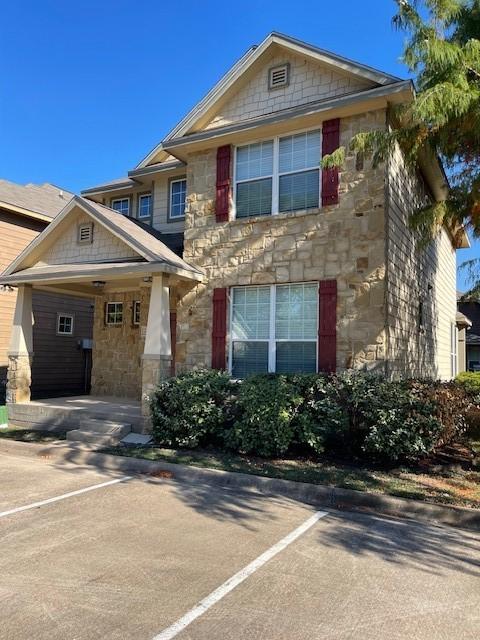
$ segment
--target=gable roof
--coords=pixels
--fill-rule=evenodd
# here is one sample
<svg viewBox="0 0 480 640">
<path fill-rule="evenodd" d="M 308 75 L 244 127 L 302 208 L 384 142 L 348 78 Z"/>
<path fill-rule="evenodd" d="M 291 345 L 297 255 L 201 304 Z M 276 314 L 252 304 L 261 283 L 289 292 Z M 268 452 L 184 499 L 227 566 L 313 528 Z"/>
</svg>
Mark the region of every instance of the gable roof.
<svg viewBox="0 0 480 640">
<path fill-rule="evenodd" d="M 25 263 L 28 257 L 39 253 L 42 246 L 71 212 L 77 207 L 83 210 L 93 219 L 116 236 L 135 251 L 139 256 L 149 263 L 163 263 L 177 269 L 195 274 L 202 274 L 199 270 L 189 264 L 177 255 L 160 240 L 156 231 L 148 229 L 147 225 L 140 224 L 136 221 L 121 214 L 106 206 L 75 195 L 48 227 L 33 240 L 28 246 L 9 266 L 4 272 L 3 276 L 11 276 L 23 268 L 32 266 Z"/>
<path fill-rule="evenodd" d="M 300 54 L 313 59 L 325 65 L 347 73 L 380 86 L 400 82 L 402 79 L 309 44 L 278 32 L 272 32 L 262 41 L 260 45 L 251 47 L 231 68 L 207 94 L 167 135 L 163 141 L 159 144 L 138 164 L 137 169 L 145 168 L 149 163 L 163 148 L 163 144 L 174 138 L 182 136 L 191 131 L 195 125 L 227 92 L 231 91 L 241 77 L 271 48 L 277 46 L 296 54 Z"/>
<path fill-rule="evenodd" d="M 24 185 L 18 184 L 4 179 L 0 179 L 0 207 L 26 216 L 43 220 L 48 222 L 56 216 L 65 206 L 71 199 L 73 194 L 49 183 L 38 185 L 31 183 Z"/>
</svg>

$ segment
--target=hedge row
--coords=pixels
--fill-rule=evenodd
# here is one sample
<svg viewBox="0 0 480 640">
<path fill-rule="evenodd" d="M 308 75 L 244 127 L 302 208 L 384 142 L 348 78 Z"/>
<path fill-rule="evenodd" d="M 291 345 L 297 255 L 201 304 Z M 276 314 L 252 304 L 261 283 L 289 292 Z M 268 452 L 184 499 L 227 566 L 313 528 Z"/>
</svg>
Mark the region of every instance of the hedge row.
<svg viewBox="0 0 480 640">
<path fill-rule="evenodd" d="M 213 446 L 219 449 L 270 457 L 301 452 L 324 453 L 381 461 L 416 460 L 455 438 L 465 430 L 465 416 L 471 403 L 468 393 L 461 384 L 420 381 L 390 381 L 378 376 L 351 372 L 335 375 L 255 375 L 241 382 L 232 381 L 225 372 L 205 370 L 189 372 L 163 382 L 156 391 L 151 401 L 154 440 L 160 445 L 191 448 Z"/>
</svg>

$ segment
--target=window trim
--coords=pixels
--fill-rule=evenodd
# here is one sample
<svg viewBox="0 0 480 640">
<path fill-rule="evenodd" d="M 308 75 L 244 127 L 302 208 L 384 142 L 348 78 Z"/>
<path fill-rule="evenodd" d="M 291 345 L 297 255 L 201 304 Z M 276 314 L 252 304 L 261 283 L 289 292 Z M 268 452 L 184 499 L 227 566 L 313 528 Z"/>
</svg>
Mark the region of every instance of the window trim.
<svg viewBox="0 0 480 640">
<path fill-rule="evenodd" d="M 175 222 L 180 221 L 185 219 L 185 213 L 181 216 L 172 216 L 171 211 L 172 186 L 175 182 L 179 182 L 183 181 L 187 182 L 187 176 L 185 175 L 168 178 L 168 191 L 167 214 L 167 222 Z M 185 206 L 186 208 L 187 189 L 187 185 L 186 183 L 185 196 Z"/>
<path fill-rule="evenodd" d="M 105 325 L 108 326 L 114 327 L 118 327 L 123 325 L 124 317 L 123 308 L 124 304 L 123 301 L 107 301 L 105 305 Z M 109 313 L 108 308 L 111 304 L 117 305 L 121 305 L 122 309 L 122 318 L 121 322 L 110 322 L 108 321 L 108 317 Z M 117 311 L 115 311 L 116 315 Z"/>
<path fill-rule="evenodd" d="M 457 326 L 455 322 L 451 322 L 450 327 L 450 357 L 451 375 L 452 379 L 455 378 L 458 373 L 458 330 Z"/>
<path fill-rule="evenodd" d="M 129 196 L 118 197 L 110 199 L 110 208 L 113 209 L 113 206 L 114 202 L 118 202 L 120 201 L 127 200 L 128 202 L 128 213 L 126 214 L 120 211 L 116 210 L 115 211 L 121 215 L 123 215 L 127 217 L 130 217 L 132 205 L 132 198 L 129 194 Z"/>
<path fill-rule="evenodd" d="M 276 342 L 315 342 L 316 346 L 315 353 L 315 371 L 318 372 L 319 368 L 319 337 L 318 332 L 320 308 L 319 301 L 319 281 L 309 281 L 288 282 L 275 284 L 243 285 L 230 287 L 228 293 L 228 332 L 227 336 L 228 342 L 228 355 L 227 370 L 232 376 L 233 358 L 233 333 L 232 329 L 233 317 L 233 290 L 257 287 L 270 287 L 270 310 L 269 339 L 263 339 L 237 340 L 239 342 L 268 342 L 268 373 L 275 373 L 276 363 Z M 278 339 L 275 337 L 275 329 L 276 291 L 277 287 L 288 286 L 294 285 L 317 285 L 317 332 L 315 340 L 295 339 Z"/>
<path fill-rule="evenodd" d="M 70 337 L 74 335 L 74 315 L 69 313 L 57 312 L 56 333 L 57 336 L 68 336 Z M 60 318 L 71 318 L 71 330 L 68 332 L 60 331 Z"/>
<path fill-rule="evenodd" d="M 137 208 L 136 215 L 137 219 L 142 221 L 151 219 L 153 214 L 153 193 L 151 190 L 143 192 L 137 194 Z M 146 196 L 150 196 L 150 207 L 149 214 L 146 216 L 140 215 L 140 204 L 142 197 Z"/>
<path fill-rule="evenodd" d="M 141 301 L 139 300 L 135 300 L 133 301 L 132 310 L 132 326 L 136 327 L 140 326 L 141 322 L 140 321 L 140 309 Z M 137 305 L 138 307 L 138 321 L 136 321 L 136 315 Z"/>
<path fill-rule="evenodd" d="M 267 218 L 269 214 L 237 218 L 236 206 L 237 186 L 237 148 L 269 141 L 273 141 L 273 173 L 267 176 L 263 176 L 255 179 L 249 179 L 239 180 L 238 183 L 250 182 L 257 180 L 272 178 L 272 204 L 270 216 L 274 216 L 291 214 L 300 211 L 311 211 L 321 208 L 322 196 L 322 173 L 321 166 L 323 139 L 323 122 L 310 127 L 292 131 L 286 132 L 280 135 L 263 137 L 240 144 L 234 146 L 233 153 L 233 176 L 232 201 L 233 220 L 250 220 L 258 218 Z M 319 130 L 320 136 L 320 157 L 318 167 L 313 167 L 319 170 L 319 202 L 318 207 L 281 212 L 279 210 L 279 190 L 280 176 L 305 172 L 313 170 L 312 168 L 279 173 L 279 140 L 288 137 L 307 132 Z"/>
</svg>

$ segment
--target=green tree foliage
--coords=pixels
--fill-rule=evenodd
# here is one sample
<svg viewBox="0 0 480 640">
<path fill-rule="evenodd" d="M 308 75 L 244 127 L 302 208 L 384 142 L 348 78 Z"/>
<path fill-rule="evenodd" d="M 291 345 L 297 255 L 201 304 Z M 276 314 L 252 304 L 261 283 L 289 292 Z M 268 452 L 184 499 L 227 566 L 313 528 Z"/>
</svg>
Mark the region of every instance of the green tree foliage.
<svg viewBox="0 0 480 640">
<path fill-rule="evenodd" d="M 412 214 L 412 225 L 420 230 L 425 238 L 431 237 L 445 223 L 454 229 L 462 225 L 471 230 L 474 236 L 480 236 L 480 0 L 395 0 L 399 10 L 393 19 L 394 26 L 408 34 L 402 59 L 415 76 L 416 100 L 392 109 L 391 120 L 395 125 L 390 131 L 361 133 L 354 137 L 350 144 L 352 150 L 371 154 L 374 166 L 386 160 L 394 145 L 398 143 L 402 148 L 408 163 L 415 167 L 421 157 L 439 156 L 447 172 L 451 188 L 445 200 L 425 206 Z M 338 159 L 342 157 L 342 150 L 338 150 L 325 160 L 324 166 L 339 164 Z"/>
</svg>

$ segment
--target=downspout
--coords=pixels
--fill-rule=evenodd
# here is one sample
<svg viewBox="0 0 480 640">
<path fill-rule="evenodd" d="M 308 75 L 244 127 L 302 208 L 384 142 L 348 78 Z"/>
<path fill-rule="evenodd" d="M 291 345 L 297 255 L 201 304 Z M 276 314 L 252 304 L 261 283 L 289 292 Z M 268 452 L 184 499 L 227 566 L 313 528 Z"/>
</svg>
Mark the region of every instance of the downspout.
<svg viewBox="0 0 480 640">
<path fill-rule="evenodd" d="M 390 365 L 390 339 L 389 304 L 389 262 L 390 240 L 390 181 L 391 159 L 391 153 L 388 153 L 385 165 L 384 199 L 385 203 L 384 217 L 385 237 L 384 247 L 385 253 L 384 307 L 384 312 L 385 322 L 384 326 L 385 336 L 385 359 L 384 368 L 385 376 L 388 380 L 391 376 Z M 385 119 L 386 129 L 388 132 L 389 126 L 389 120 L 388 109 L 385 110 Z"/>
</svg>

